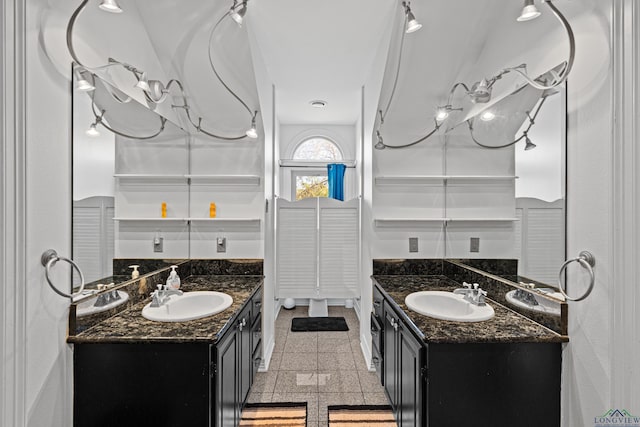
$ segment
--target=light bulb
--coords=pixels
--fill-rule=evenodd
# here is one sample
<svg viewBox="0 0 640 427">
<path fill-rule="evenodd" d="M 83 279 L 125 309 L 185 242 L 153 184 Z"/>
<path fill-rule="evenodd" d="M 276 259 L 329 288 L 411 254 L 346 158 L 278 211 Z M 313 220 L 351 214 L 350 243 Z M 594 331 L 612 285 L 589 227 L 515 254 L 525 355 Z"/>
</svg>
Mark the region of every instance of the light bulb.
<svg viewBox="0 0 640 427">
<path fill-rule="evenodd" d="M 441 122 L 445 120 L 449 115 L 449 110 L 445 107 L 439 107 L 436 112 L 436 116 L 435 117 L 436 121 Z"/>
<path fill-rule="evenodd" d="M 118 4 L 116 0 L 103 0 L 99 7 L 101 10 L 112 13 L 122 13 L 123 11 Z"/>
<path fill-rule="evenodd" d="M 80 77 L 76 82 L 76 89 L 80 91 L 86 92 L 95 90 L 95 87 L 85 79 L 81 76 Z"/>
<path fill-rule="evenodd" d="M 525 5 L 522 10 L 521 15 L 517 19 L 517 21 L 522 22 L 531 20 L 536 18 L 541 15 L 534 3 L 534 0 L 525 0 Z"/>
<path fill-rule="evenodd" d="M 524 150 L 527 151 L 534 149 L 537 145 L 532 142 L 529 138 L 530 137 L 526 136 L 525 139 L 526 144 Z"/>
<path fill-rule="evenodd" d="M 135 85 L 134 87 L 141 89 L 149 93 L 151 89 L 147 80 L 146 73 L 143 72 L 139 80 Z"/>
<path fill-rule="evenodd" d="M 385 149 L 386 146 L 385 145 L 383 141 L 383 137 L 381 135 L 379 131 L 376 131 L 377 138 L 377 142 L 374 147 L 376 149 L 380 150 Z"/>
<path fill-rule="evenodd" d="M 92 137 L 98 137 L 100 134 L 101 133 L 97 130 L 96 125 L 94 122 L 93 125 L 92 123 L 87 131 L 86 130 L 86 135 Z"/>
<path fill-rule="evenodd" d="M 257 131 L 255 128 L 255 126 L 253 126 L 248 130 L 246 132 L 246 136 L 250 138 L 255 139 L 258 137 Z"/>
<path fill-rule="evenodd" d="M 414 15 L 410 10 L 407 14 L 407 20 L 408 20 L 406 29 L 406 33 L 412 33 L 422 28 L 422 24 L 419 23 L 416 19 Z"/>
<path fill-rule="evenodd" d="M 230 13 L 230 17 L 240 26 L 241 26 L 243 22 L 244 16 L 246 13 L 246 4 L 244 3 L 238 5 L 234 3 L 233 7 L 231 9 Z"/>
<path fill-rule="evenodd" d="M 492 111 L 486 111 L 482 113 L 480 117 L 482 121 L 489 121 L 493 120 L 496 116 Z"/>
</svg>

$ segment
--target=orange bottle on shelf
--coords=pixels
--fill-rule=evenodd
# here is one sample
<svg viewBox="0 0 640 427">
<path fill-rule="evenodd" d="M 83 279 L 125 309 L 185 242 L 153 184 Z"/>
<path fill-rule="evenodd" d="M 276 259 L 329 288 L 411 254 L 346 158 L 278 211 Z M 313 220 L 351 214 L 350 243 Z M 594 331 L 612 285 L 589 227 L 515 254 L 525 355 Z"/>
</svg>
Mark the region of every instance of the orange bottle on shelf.
<svg viewBox="0 0 640 427">
<path fill-rule="evenodd" d="M 215 218 L 216 216 L 216 204 L 212 202 L 210 204 L 209 214 L 210 218 Z"/>
<path fill-rule="evenodd" d="M 166 202 L 162 202 L 161 209 L 161 216 L 162 218 L 166 218 L 167 216 L 167 206 Z"/>
</svg>

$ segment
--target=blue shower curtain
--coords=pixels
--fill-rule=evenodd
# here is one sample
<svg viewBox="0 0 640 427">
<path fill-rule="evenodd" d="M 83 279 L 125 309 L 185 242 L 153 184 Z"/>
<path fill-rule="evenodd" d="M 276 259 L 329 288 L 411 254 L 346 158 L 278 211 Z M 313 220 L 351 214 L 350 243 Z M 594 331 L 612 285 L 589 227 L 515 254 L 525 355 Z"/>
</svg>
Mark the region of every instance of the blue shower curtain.
<svg viewBox="0 0 640 427">
<path fill-rule="evenodd" d="M 335 164 L 327 164 L 328 172 L 328 181 L 329 193 L 328 197 L 336 199 L 344 202 L 344 178 L 346 167 L 344 164 L 333 163 Z"/>
</svg>

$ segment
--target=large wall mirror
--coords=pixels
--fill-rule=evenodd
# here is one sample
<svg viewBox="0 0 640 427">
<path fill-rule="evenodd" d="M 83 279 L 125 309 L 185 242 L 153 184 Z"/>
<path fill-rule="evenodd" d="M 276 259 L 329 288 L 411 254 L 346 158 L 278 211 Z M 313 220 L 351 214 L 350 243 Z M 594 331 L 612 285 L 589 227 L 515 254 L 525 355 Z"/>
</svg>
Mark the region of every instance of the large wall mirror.
<svg viewBox="0 0 640 427">
<path fill-rule="evenodd" d="M 100 279 L 106 283 L 126 281 L 132 276 L 113 271 L 113 258 L 146 258 L 152 249 L 159 251 L 158 258 L 181 259 L 188 257 L 188 248 L 183 237 L 187 230 L 187 223 L 176 219 L 188 216 L 179 209 L 186 209 L 187 202 L 185 174 L 188 170 L 188 135 L 177 125 L 140 104 L 109 83 L 95 75 L 76 67 L 73 73 L 73 142 L 72 146 L 73 168 L 73 257 L 82 270 L 87 284 Z M 162 203 L 166 203 L 168 214 L 164 219 Z"/>
</svg>

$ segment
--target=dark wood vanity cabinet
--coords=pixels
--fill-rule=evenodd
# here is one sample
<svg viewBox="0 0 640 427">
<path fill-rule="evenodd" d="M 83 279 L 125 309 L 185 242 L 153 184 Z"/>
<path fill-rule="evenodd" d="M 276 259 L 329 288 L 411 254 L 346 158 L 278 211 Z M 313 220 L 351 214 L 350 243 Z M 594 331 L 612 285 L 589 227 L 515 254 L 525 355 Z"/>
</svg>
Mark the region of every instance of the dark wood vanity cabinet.
<svg viewBox="0 0 640 427">
<path fill-rule="evenodd" d="M 261 325 L 260 304 L 253 304 L 262 297 L 259 289 L 237 315 L 230 320 L 230 326 L 219 340 L 214 344 L 207 342 L 184 342 L 169 339 L 165 342 L 99 343 L 74 343 L 74 427 L 94 427 L 126 425 L 165 427 L 193 426 L 234 427 L 238 425 L 242 408 L 245 402 L 261 357 Z"/>
<path fill-rule="evenodd" d="M 381 344 L 381 362 L 374 364 L 381 374 L 381 380 L 395 415 L 399 427 L 456 427 L 460 426 L 481 427 L 560 427 L 561 343 L 547 342 L 454 343 L 432 343 L 422 340 L 413 330 L 397 305 L 385 297 L 381 304 L 383 319 L 378 332 L 383 337 Z M 375 357 L 377 339 L 373 332 L 376 327 L 372 322 L 373 353 Z M 374 299 L 382 293 L 375 287 Z M 371 322 L 377 319 L 375 305 Z"/>
<path fill-rule="evenodd" d="M 422 343 L 416 338 L 390 304 L 384 304 L 383 351 L 383 383 L 388 398 L 395 413 L 399 427 L 422 426 L 422 412 L 423 350 Z"/>
</svg>

